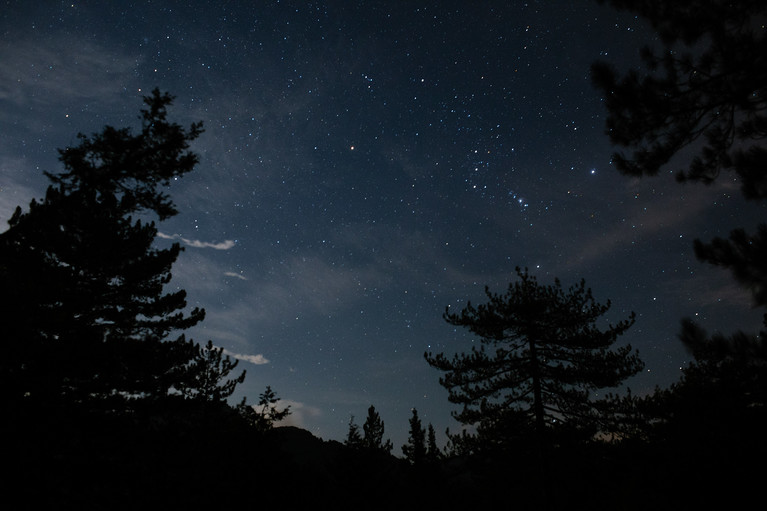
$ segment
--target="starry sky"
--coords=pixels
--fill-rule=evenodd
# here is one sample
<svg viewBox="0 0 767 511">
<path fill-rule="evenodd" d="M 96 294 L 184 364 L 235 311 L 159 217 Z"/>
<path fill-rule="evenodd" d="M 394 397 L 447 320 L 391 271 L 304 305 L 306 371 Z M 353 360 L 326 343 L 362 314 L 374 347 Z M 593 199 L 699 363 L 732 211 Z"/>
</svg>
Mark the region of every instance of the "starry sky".
<svg viewBox="0 0 767 511">
<path fill-rule="evenodd" d="M 620 339 L 638 348 L 647 368 L 628 383 L 638 395 L 677 381 L 689 357 L 677 339 L 680 318 L 693 317 L 710 331 L 757 330 L 762 318 L 727 273 L 696 261 L 691 240 L 725 235 L 735 227 L 753 228 L 765 211 L 740 199 L 738 184 L 724 178 L 712 186 L 675 183 L 672 166 L 661 176 L 639 180 L 620 176 L 611 164 L 612 148 L 604 132 L 606 111 L 590 80 L 590 63 L 601 58 L 624 70 L 639 65 L 638 48 L 658 42 L 642 20 L 591 1 L 379 1 L 293 2 L 197 1 L 31 2 L 10 0 L 0 10 L 0 215 L 4 225 L 15 207 L 43 196 L 47 183 L 41 172 L 61 170 L 55 149 L 77 144 L 76 133 L 97 133 L 104 125 L 137 127 L 141 98 L 156 87 L 177 96 L 169 116 L 184 126 L 201 119 L 206 131 L 192 146 L 201 158 L 197 169 L 169 187 L 181 214 L 159 225 L 158 246 L 178 241 L 186 248 L 174 267 L 171 286 L 187 289 L 190 306 L 204 306 L 208 317 L 186 334 L 201 343 L 210 339 L 237 359 L 249 375 L 233 397 L 255 402 L 267 384 L 294 410 L 288 421 L 326 439 L 344 440 L 351 414 L 361 426 L 371 403 L 378 410 L 399 455 L 413 406 L 425 424 L 432 423 L 443 446 L 445 428 L 459 430 L 437 372 L 423 360 L 424 351 L 455 353 L 469 350 L 476 339 L 442 320 L 444 309 L 483 301 L 485 285 L 501 293 L 515 277 L 515 266 L 527 267 L 545 285 L 557 278 L 567 287 L 584 279 L 599 301 L 613 302 L 603 326 L 637 313 L 637 323 Z"/>
</svg>

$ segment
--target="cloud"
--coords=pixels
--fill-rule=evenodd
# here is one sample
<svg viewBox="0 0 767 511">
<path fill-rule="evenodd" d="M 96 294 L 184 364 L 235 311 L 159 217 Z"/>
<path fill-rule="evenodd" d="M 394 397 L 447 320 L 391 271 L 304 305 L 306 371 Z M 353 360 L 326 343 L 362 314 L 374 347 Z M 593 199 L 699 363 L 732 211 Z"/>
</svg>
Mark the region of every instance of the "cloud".
<svg viewBox="0 0 767 511">
<path fill-rule="evenodd" d="M 688 229 L 690 222 L 699 217 L 710 205 L 722 189 L 716 186 L 689 188 L 682 201 L 676 194 L 663 195 L 652 201 L 644 201 L 628 207 L 624 221 L 614 223 L 609 230 L 593 234 L 579 243 L 574 254 L 570 257 L 566 266 L 582 268 L 608 255 L 614 254 L 618 248 L 631 246 L 636 243 L 656 243 L 663 232 L 669 232 L 677 237 L 680 229 Z M 632 180 L 626 187 L 632 194 L 653 196 L 652 184 Z"/>
<path fill-rule="evenodd" d="M 264 365 L 269 363 L 269 360 L 265 358 L 262 354 L 252 355 L 245 355 L 231 352 L 231 351 L 224 349 L 223 354 L 227 355 L 236 359 L 251 363 L 255 365 Z"/>
<path fill-rule="evenodd" d="M 178 234 L 169 235 L 158 231 L 158 237 L 165 239 L 176 239 L 180 240 L 187 245 L 196 248 L 212 248 L 216 250 L 227 250 L 233 248 L 236 243 L 232 240 L 225 240 L 222 242 L 217 243 L 205 242 L 198 240 L 193 240 L 185 238 Z"/>
<path fill-rule="evenodd" d="M 282 410 L 289 405 L 290 409 L 290 414 L 276 425 L 282 426 L 293 426 L 305 429 L 307 428 L 307 420 L 313 419 L 322 415 L 321 411 L 319 408 L 308 405 L 304 403 L 287 399 L 279 399 L 275 405 L 277 409 Z"/>
<path fill-rule="evenodd" d="M 225 274 L 223 275 L 236 278 L 247 281 L 248 280 L 245 276 L 238 273 L 228 271 L 223 273 Z"/>
<path fill-rule="evenodd" d="M 663 287 L 668 293 L 670 297 L 679 296 L 688 296 L 690 303 L 702 308 L 713 306 L 721 307 L 723 303 L 727 306 L 745 311 L 751 310 L 754 306 L 751 293 L 733 279 L 731 273 L 712 266 L 707 267 L 702 265 L 696 272 L 699 278 L 682 278 L 670 279 L 664 283 Z"/>
</svg>

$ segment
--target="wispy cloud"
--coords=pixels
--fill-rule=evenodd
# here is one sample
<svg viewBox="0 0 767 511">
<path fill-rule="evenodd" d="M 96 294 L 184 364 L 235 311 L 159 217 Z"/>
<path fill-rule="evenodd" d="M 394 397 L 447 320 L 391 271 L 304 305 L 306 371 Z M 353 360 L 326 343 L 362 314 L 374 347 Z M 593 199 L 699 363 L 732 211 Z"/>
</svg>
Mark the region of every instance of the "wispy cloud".
<svg viewBox="0 0 767 511">
<path fill-rule="evenodd" d="M 196 248 L 212 248 L 218 250 L 229 250 L 235 246 L 235 242 L 232 240 L 226 240 L 217 243 L 207 242 L 185 238 L 178 234 L 169 235 L 158 231 L 158 237 L 165 239 L 177 239 L 189 246 Z"/>
<path fill-rule="evenodd" d="M 66 105 L 70 100 L 85 99 L 89 101 L 113 101 L 122 97 L 114 91 L 120 91 L 132 76 L 134 70 L 142 60 L 141 56 L 117 53 L 111 49 L 94 44 L 79 36 L 63 36 L 42 39 L 36 36 L 19 32 L 16 44 L 0 50 L 0 59 L 4 64 L 0 70 L 0 99 L 15 105 L 42 107 L 53 105 Z"/>
<path fill-rule="evenodd" d="M 568 266 L 582 268 L 607 255 L 614 254 L 617 248 L 630 246 L 636 241 L 648 240 L 644 243 L 652 243 L 663 231 L 678 235 L 675 230 L 682 228 L 708 208 L 714 199 L 723 190 L 718 186 L 690 188 L 682 199 L 672 193 L 658 198 L 652 208 L 646 208 L 646 201 L 627 207 L 625 221 L 615 222 L 609 230 L 591 236 L 580 242 L 573 256 L 569 258 Z M 637 180 L 631 180 L 627 187 L 629 192 L 639 195 L 653 195 L 645 190 L 653 185 Z"/>
<path fill-rule="evenodd" d="M 252 355 L 245 355 L 231 352 L 231 351 L 224 349 L 223 353 L 233 358 L 254 364 L 255 365 L 264 365 L 269 363 L 269 360 L 265 358 L 262 354 Z"/>
</svg>

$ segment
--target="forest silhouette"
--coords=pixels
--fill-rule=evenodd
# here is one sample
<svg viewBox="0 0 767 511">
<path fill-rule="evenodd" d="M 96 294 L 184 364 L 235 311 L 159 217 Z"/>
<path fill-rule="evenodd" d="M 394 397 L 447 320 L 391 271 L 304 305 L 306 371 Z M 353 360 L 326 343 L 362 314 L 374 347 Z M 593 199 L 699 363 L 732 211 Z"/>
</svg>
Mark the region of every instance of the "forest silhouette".
<svg viewBox="0 0 767 511">
<path fill-rule="evenodd" d="M 462 354 L 425 353 L 425 365 L 440 371 L 460 429 L 440 449 L 431 424 L 424 428 L 414 407 L 401 457 L 385 434 L 384 421 L 371 403 L 361 429 L 351 416 L 346 441 L 323 440 L 300 428 L 279 426 L 290 413 L 268 386 L 255 404 L 228 402 L 246 374 L 210 340 L 203 346 L 182 333 L 204 319 L 204 309 L 188 309 L 184 290 L 167 292 L 172 266 L 183 250 L 177 242 L 163 250 L 154 246 L 158 223 L 178 213 L 164 186 L 194 170 L 199 159 L 188 147 L 203 131 L 201 123 L 185 128 L 167 119 L 173 97 L 156 89 L 144 99 L 139 130 L 108 127 L 59 152 L 64 171 L 45 174 L 51 182 L 43 198 L 15 211 L 0 238 L 0 310 L 4 343 L 0 366 L 0 392 L 6 412 L 2 430 L 6 496 L 26 507 L 95 509 L 263 507 L 310 507 L 324 509 L 480 508 L 531 509 L 680 509 L 737 508 L 760 498 L 767 420 L 767 351 L 764 332 L 709 333 L 683 317 L 678 336 L 693 358 L 678 382 L 640 397 L 622 388 L 626 380 L 643 368 L 639 353 L 616 342 L 633 323 L 634 315 L 600 330 L 595 324 L 610 307 L 596 302 L 583 281 L 565 289 L 558 280 L 547 286 L 521 268 L 503 295 L 486 290 L 487 302 L 444 314 L 447 324 L 468 329 L 481 342 Z M 606 98 L 607 137 L 633 154 L 615 153 L 618 170 L 632 176 L 655 176 L 681 153 L 694 154 L 679 179 L 707 184 L 736 175 L 745 199 L 763 202 L 767 197 L 767 37 L 754 29 L 767 13 L 763 2 L 602 0 L 639 14 L 653 24 L 665 48 L 661 51 L 642 50 L 646 70 L 621 75 L 605 62 L 593 64 L 593 82 Z M 753 235 L 735 227 L 729 238 L 694 242 L 699 260 L 728 269 L 760 308 L 767 306 L 767 227 L 763 223 Z"/>
</svg>

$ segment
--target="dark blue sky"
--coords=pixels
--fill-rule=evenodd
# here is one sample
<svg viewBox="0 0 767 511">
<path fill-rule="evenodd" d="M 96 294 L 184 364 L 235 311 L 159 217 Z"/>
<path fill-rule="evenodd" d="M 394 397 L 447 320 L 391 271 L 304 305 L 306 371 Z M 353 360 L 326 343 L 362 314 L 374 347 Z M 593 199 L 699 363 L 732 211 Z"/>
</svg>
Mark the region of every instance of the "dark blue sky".
<svg viewBox="0 0 767 511">
<path fill-rule="evenodd" d="M 446 427 L 458 430 L 438 374 L 424 362 L 423 351 L 468 352 L 473 338 L 442 321 L 444 307 L 482 301 L 484 285 L 502 292 L 514 276 L 514 266 L 528 267 L 545 284 L 558 277 L 567 287 L 584 278 L 599 301 L 613 301 L 607 320 L 616 322 L 635 310 L 638 322 L 621 340 L 637 347 L 648 368 L 630 383 L 636 394 L 676 381 L 688 358 L 676 338 L 681 317 L 693 317 L 710 330 L 758 329 L 761 317 L 725 272 L 709 268 L 694 260 L 692 239 L 726 235 L 734 227 L 752 228 L 765 211 L 741 201 L 737 184 L 723 179 L 713 187 L 675 184 L 672 172 L 642 181 L 619 176 L 610 163 L 611 147 L 604 133 L 605 111 L 588 75 L 591 62 L 602 58 L 625 70 L 638 63 L 638 49 L 654 39 L 640 20 L 589 1 L 469 2 L 7 2 L 0 11 L 0 215 L 5 221 L 15 208 L 43 195 L 46 183 L 41 170 L 60 170 L 55 149 L 77 143 L 76 132 L 95 133 L 105 125 L 136 126 L 141 97 L 156 87 L 178 96 L 170 116 L 184 125 L 202 119 L 206 131 L 193 147 L 202 158 L 196 171 L 170 187 L 181 214 L 160 225 L 161 245 L 177 239 L 187 246 L 174 268 L 173 285 L 187 289 L 191 304 L 207 309 L 207 319 L 188 334 L 200 342 L 210 339 L 241 359 L 249 375 L 235 396 L 254 402 L 267 384 L 293 407 L 292 421 L 325 439 L 344 439 L 350 414 L 361 424 L 370 403 L 376 406 L 399 455 L 412 407 L 442 435 Z"/>
</svg>

